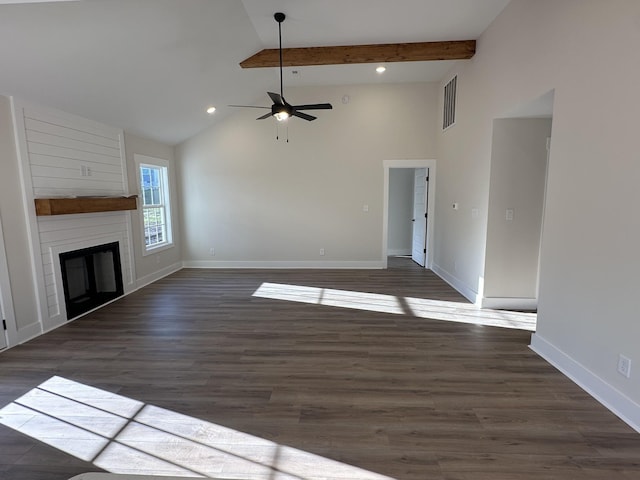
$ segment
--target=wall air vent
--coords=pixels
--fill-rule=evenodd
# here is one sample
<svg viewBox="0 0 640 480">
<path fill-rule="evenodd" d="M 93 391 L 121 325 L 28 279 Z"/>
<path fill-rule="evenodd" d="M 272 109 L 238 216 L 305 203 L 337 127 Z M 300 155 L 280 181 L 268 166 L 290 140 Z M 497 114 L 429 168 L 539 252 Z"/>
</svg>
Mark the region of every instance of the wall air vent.
<svg viewBox="0 0 640 480">
<path fill-rule="evenodd" d="M 444 86 L 444 96 L 443 119 L 443 130 L 447 129 L 451 126 L 455 124 L 456 105 L 457 85 L 457 76 L 455 76 Z"/>
</svg>

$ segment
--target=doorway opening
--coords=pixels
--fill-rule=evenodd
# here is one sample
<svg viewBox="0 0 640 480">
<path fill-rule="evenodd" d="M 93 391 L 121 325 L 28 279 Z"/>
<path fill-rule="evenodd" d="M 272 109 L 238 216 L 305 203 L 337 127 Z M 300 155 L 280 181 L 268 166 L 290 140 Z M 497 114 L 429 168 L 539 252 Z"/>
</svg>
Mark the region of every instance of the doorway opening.
<svg viewBox="0 0 640 480">
<path fill-rule="evenodd" d="M 435 197 L 435 160 L 390 160 L 384 162 L 384 192 L 382 258 L 383 268 L 388 268 L 388 257 L 409 257 L 416 263 L 425 268 L 431 268 L 433 256 L 433 217 Z"/>
<path fill-rule="evenodd" d="M 540 262 L 551 138 L 554 91 L 550 91 L 533 101 L 519 107 L 503 117 L 494 119 L 493 127 L 484 282 L 481 306 L 485 308 L 497 308 L 527 310 L 537 310 Z"/>
</svg>

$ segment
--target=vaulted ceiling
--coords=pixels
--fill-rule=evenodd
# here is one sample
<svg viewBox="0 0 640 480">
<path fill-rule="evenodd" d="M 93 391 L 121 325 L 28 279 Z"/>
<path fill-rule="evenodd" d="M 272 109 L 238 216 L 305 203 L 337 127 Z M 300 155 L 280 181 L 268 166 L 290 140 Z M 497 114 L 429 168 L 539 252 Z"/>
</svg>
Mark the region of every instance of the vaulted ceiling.
<svg viewBox="0 0 640 480">
<path fill-rule="evenodd" d="M 241 68 L 239 63 L 264 49 L 277 48 L 279 34 L 272 14 L 282 10 L 287 16 L 283 26 L 283 47 L 305 47 L 476 40 L 510 0 L 228 0 L 87 0 L 34 3 L 17 0 L 0 0 L 0 94 L 11 95 L 120 127 L 130 132 L 175 145 L 234 112 L 227 104 L 268 104 L 266 90 L 279 91 L 278 68 Z M 449 61 L 387 63 L 387 72 L 376 75 L 374 64 L 326 65 L 285 68 L 284 86 L 296 86 L 440 81 L 453 64 Z M 204 111 L 210 104 L 218 108 L 211 117 Z"/>
</svg>

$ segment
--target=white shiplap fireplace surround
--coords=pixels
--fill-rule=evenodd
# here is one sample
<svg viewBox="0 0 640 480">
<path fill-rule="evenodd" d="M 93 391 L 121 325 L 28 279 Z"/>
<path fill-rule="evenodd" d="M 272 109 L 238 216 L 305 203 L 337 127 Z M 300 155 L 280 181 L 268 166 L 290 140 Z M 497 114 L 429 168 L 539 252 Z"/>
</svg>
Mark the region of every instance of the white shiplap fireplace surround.
<svg viewBox="0 0 640 480">
<path fill-rule="evenodd" d="M 134 289 L 135 279 L 131 225 L 131 214 L 127 211 L 120 211 L 49 216 L 36 216 L 34 199 L 82 196 L 128 196 L 128 186 L 123 131 L 103 124 L 57 111 L 27 104 L 12 98 L 12 106 L 17 147 L 19 156 L 25 214 L 28 221 L 33 274 L 35 279 L 40 319 L 27 327 L 21 334 L 21 338 L 31 338 L 66 323 L 67 318 L 59 257 L 61 253 L 114 242 L 119 244 L 124 293 L 129 293 Z"/>
</svg>

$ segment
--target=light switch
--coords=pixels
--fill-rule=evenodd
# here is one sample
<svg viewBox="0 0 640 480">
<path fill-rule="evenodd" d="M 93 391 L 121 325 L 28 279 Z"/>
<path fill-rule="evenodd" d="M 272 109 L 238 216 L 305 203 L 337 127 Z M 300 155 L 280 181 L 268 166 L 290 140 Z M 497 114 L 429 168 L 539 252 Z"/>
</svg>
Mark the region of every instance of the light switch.
<svg viewBox="0 0 640 480">
<path fill-rule="evenodd" d="M 474 219 L 478 218 L 479 214 L 479 210 L 477 208 L 473 208 L 471 212 L 472 216 Z"/>
<path fill-rule="evenodd" d="M 514 210 L 512 209 L 507 209 L 506 212 L 506 221 L 513 221 L 514 215 Z"/>
<path fill-rule="evenodd" d="M 364 205 L 363 206 L 363 212 L 368 212 L 369 210 L 369 206 L 370 205 L 366 204 Z"/>
</svg>

